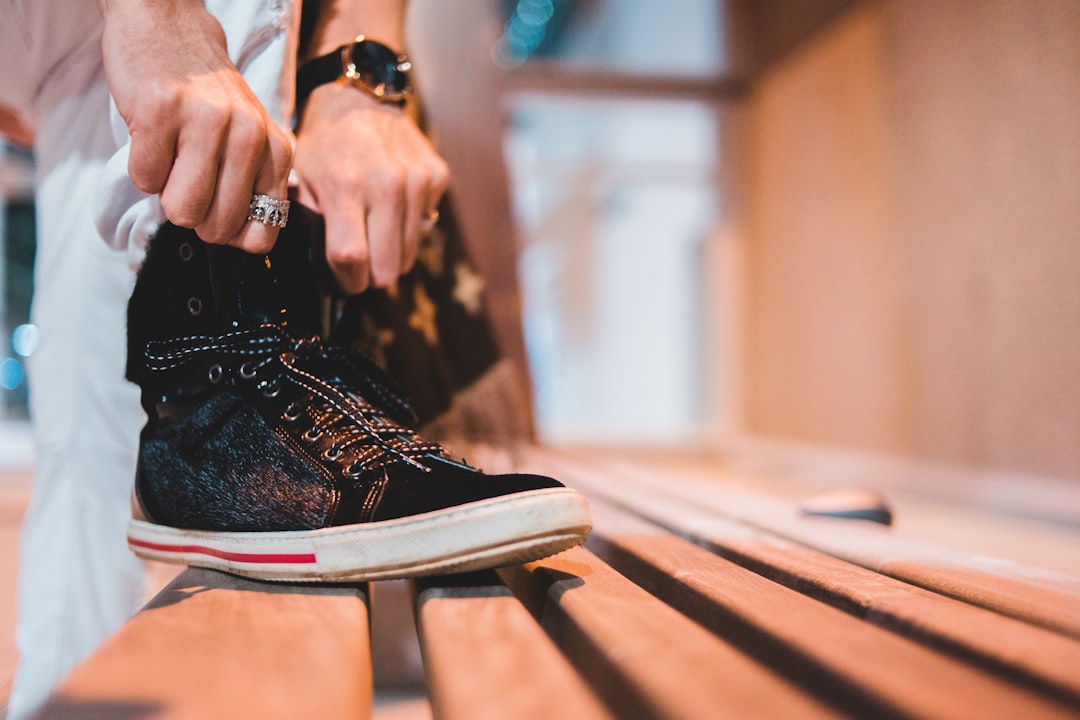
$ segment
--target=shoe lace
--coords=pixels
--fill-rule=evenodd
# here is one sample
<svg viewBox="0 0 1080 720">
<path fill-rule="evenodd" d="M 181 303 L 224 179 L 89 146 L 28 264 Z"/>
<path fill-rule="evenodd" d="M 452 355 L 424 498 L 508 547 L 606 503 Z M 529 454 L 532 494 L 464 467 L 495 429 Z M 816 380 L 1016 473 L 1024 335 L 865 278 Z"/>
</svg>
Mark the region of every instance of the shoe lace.
<svg viewBox="0 0 1080 720">
<path fill-rule="evenodd" d="M 256 328 L 212 336 L 199 335 L 147 342 L 144 360 L 151 371 L 167 371 L 183 366 L 206 354 L 238 360 L 241 378 L 254 379 L 261 369 L 277 361 L 284 372 L 279 374 L 315 399 L 314 425 L 306 431 L 308 439 L 315 439 L 324 432 L 331 432 L 332 443 L 325 456 L 334 461 L 351 448 L 357 455 L 345 472 L 352 477 L 397 462 L 403 462 L 426 472 L 431 470 L 416 459 L 433 454 L 441 455 L 445 452 L 440 445 L 423 439 L 405 423 L 416 420 L 413 411 L 391 378 L 369 358 L 343 348 L 324 345 L 319 338 L 293 339 L 280 326 L 265 324 Z M 331 381 L 324 380 L 317 371 L 336 370 Z M 375 397 L 378 404 L 368 401 L 367 396 Z M 263 381 L 272 385 L 276 380 Z"/>
</svg>

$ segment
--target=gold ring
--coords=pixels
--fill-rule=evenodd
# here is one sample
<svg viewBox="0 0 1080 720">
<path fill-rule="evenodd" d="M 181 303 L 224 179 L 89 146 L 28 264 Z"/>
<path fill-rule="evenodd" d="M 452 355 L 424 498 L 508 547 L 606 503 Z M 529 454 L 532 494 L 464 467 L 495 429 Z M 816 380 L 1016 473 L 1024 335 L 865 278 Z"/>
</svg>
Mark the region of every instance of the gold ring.
<svg viewBox="0 0 1080 720">
<path fill-rule="evenodd" d="M 439 210 L 433 210 L 426 213 L 421 219 L 421 223 L 420 227 L 422 233 L 427 233 L 432 231 L 435 227 L 439 219 L 440 215 Z"/>
</svg>

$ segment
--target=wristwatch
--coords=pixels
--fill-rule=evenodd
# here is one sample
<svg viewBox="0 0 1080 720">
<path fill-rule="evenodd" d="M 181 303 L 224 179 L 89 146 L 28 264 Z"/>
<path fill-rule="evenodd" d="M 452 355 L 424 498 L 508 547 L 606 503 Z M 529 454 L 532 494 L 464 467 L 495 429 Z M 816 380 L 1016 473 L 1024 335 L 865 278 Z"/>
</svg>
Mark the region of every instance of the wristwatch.
<svg viewBox="0 0 1080 720">
<path fill-rule="evenodd" d="M 336 81 L 344 77 L 354 86 L 366 92 L 380 102 L 403 105 L 411 92 L 410 79 L 411 63 L 405 55 L 396 52 L 384 44 L 358 35 L 353 42 L 342 46 L 327 54 L 305 62 L 299 69 L 297 75 L 297 107 L 302 108 L 309 94 L 318 86 Z"/>
</svg>

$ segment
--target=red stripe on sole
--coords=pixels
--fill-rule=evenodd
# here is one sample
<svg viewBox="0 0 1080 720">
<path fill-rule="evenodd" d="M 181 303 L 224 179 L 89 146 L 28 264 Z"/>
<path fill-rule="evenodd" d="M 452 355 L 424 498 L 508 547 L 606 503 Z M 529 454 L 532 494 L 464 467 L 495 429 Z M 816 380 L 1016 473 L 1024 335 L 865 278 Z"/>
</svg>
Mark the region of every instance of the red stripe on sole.
<svg viewBox="0 0 1080 720">
<path fill-rule="evenodd" d="M 211 556 L 230 561 L 261 564 L 316 564 L 316 555 L 312 553 L 245 553 L 229 552 L 201 545 L 180 545 L 153 543 L 128 537 L 129 545 L 152 550 L 174 553 L 193 553 Z"/>
</svg>

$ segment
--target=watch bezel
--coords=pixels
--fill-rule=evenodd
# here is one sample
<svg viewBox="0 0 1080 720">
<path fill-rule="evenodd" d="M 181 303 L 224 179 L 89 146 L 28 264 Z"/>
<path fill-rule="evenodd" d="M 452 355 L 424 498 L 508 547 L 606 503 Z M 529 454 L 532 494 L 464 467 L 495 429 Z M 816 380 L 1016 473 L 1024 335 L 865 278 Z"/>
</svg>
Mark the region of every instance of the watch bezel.
<svg viewBox="0 0 1080 720">
<path fill-rule="evenodd" d="M 369 93 L 381 102 L 394 103 L 404 102 L 412 92 L 409 75 L 411 63 L 405 54 L 396 52 L 383 43 L 358 35 L 352 43 L 341 46 L 340 50 L 342 67 L 342 76 L 355 86 Z M 385 55 L 386 62 L 376 63 L 376 68 L 364 69 L 357 63 L 355 54 L 361 45 L 365 45 L 376 50 L 378 54 Z M 381 77 L 375 72 L 378 67 L 389 68 L 393 72 L 404 76 L 405 84 L 401 90 L 397 90 L 390 82 L 391 77 Z"/>
</svg>

